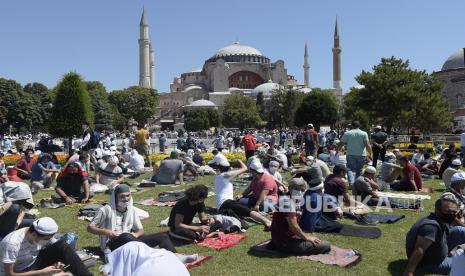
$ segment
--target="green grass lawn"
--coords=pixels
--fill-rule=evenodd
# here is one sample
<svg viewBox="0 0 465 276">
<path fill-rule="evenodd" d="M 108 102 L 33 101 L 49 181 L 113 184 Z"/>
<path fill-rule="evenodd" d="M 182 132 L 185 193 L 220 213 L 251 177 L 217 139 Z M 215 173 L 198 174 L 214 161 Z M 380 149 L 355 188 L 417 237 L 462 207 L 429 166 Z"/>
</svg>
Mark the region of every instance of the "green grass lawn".
<svg viewBox="0 0 465 276">
<path fill-rule="evenodd" d="M 382 229 L 382 236 L 375 240 L 324 234 L 316 234 L 321 238 L 343 248 L 354 248 L 361 253 L 362 259 L 356 266 L 348 268 L 339 268 L 334 266 L 324 265 L 316 262 L 299 260 L 294 258 L 270 258 L 253 256 L 248 254 L 249 247 L 270 238 L 269 232 L 263 232 L 263 227 L 259 226 L 252 227 L 246 232 L 247 238 L 234 247 L 221 251 L 217 251 L 193 245 L 189 245 L 177 247 L 179 253 L 196 254 L 214 257 L 199 267 L 190 270 L 192 275 L 290 275 L 294 273 L 301 275 L 401 275 L 406 264 L 405 241 L 405 236 L 410 227 L 421 217 L 425 216 L 434 209 L 434 201 L 440 196 L 442 188 L 437 180 L 426 181 L 426 186 L 434 188 L 435 192 L 432 196 L 432 200 L 424 201 L 424 211 L 420 212 L 396 210 L 393 214 L 402 214 L 407 216 L 399 222 L 389 225 L 383 224 L 378 226 Z M 40 209 L 40 216 L 49 216 L 54 218 L 60 226 L 59 232 L 74 232 L 79 235 L 78 248 L 98 248 L 98 237 L 85 232 L 88 223 L 77 219 L 79 206 L 74 206 L 56 209 Z M 165 229 L 159 227 L 159 223 L 169 215 L 171 207 L 151 207 L 136 205 L 150 213 L 150 218 L 143 221 L 145 233 L 154 233 Z M 156 197 L 162 191 L 179 189 L 194 184 L 211 184 L 213 179 L 210 175 L 197 180 L 196 182 L 177 187 L 167 187 L 147 188 L 141 193 L 133 194 L 134 202 L 150 197 Z M 41 198 L 49 196 L 52 192 L 40 192 L 33 197 L 37 203 Z M 209 197 L 206 202 L 207 206 L 215 207 L 214 197 Z M 94 199 L 101 200 L 107 200 L 109 195 L 99 194 Z M 97 276 L 100 263 L 91 270 Z M 129 182 L 135 182 L 145 177 L 143 176 Z M 349 220 L 344 220 L 344 223 L 353 223 Z"/>
</svg>

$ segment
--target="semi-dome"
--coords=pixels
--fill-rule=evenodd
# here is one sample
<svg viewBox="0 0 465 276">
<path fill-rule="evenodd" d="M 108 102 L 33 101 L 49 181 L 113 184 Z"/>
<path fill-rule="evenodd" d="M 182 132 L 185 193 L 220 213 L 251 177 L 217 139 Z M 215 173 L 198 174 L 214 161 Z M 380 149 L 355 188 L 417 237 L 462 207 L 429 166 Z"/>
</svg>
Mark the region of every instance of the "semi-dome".
<svg viewBox="0 0 465 276">
<path fill-rule="evenodd" d="M 262 93 L 264 97 L 270 97 L 273 91 L 275 90 L 282 89 L 283 87 L 283 86 L 273 82 L 269 81 L 269 82 L 259 85 L 252 90 L 251 95 L 256 97 L 260 92 Z"/>
<path fill-rule="evenodd" d="M 187 106 L 192 107 L 215 107 L 216 105 L 212 102 L 208 100 L 200 99 L 202 100 L 197 100 L 193 102 L 189 105 Z"/>
<path fill-rule="evenodd" d="M 461 68 L 465 68 L 465 61 L 464 52 L 464 48 L 461 49 L 451 55 L 446 61 L 442 67 L 441 71 L 448 70 L 449 70 Z"/>
<path fill-rule="evenodd" d="M 204 90 L 204 88 L 200 86 L 196 85 L 192 85 L 190 86 L 189 86 L 185 88 L 184 88 L 183 92 L 188 92 L 194 90 Z"/>
<path fill-rule="evenodd" d="M 220 57 L 230 56 L 235 55 L 258 56 L 262 56 L 261 52 L 255 48 L 250 46 L 240 44 L 239 42 L 235 42 L 234 44 L 230 45 L 229 45 L 218 50 L 213 57 L 219 58 Z"/>
</svg>

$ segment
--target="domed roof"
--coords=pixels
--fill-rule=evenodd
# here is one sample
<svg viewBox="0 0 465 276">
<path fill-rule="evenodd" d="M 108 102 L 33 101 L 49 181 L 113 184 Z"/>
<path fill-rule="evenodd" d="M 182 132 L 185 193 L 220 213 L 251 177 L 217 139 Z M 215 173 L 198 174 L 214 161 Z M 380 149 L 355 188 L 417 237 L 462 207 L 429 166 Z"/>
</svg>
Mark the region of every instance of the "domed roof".
<svg viewBox="0 0 465 276">
<path fill-rule="evenodd" d="M 309 93 L 313 90 L 311 88 L 305 87 L 301 87 L 303 88 L 299 88 L 298 91 L 304 93 Z"/>
<path fill-rule="evenodd" d="M 442 67 L 441 71 L 454 69 L 461 68 L 465 68 L 465 63 L 464 50 L 463 48 L 459 50 L 451 55 L 446 61 Z"/>
<path fill-rule="evenodd" d="M 235 55 L 259 56 L 262 56 L 262 53 L 253 47 L 245 45 L 240 44 L 239 42 L 235 42 L 234 44 L 224 47 L 218 50 L 213 57 L 217 57 L 215 58 L 221 57 Z"/>
<path fill-rule="evenodd" d="M 271 79 L 269 82 L 265 83 L 262 84 L 254 88 L 251 93 L 252 96 L 257 96 L 260 92 L 264 95 L 263 96 L 267 97 L 271 96 L 271 95 L 273 91 L 278 89 L 283 88 L 283 86 L 276 83 L 271 82 Z"/>
<path fill-rule="evenodd" d="M 208 100 L 200 99 L 202 100 L 197 100 L 193 102 L 189 105 L 187 106 L 192 107 L 215 107 L 216 105 L 212 102 Z"/>
</svg>

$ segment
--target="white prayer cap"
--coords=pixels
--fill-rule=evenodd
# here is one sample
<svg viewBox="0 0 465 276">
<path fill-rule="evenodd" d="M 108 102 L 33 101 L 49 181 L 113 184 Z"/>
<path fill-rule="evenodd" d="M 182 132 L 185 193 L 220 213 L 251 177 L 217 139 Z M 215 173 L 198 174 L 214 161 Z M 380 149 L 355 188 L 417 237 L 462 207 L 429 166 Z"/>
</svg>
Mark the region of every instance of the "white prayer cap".
<svg viewBox="0 0 465 276">
<path fill-rule="evenodd" d="M 460 181 L 464 181 L 465 179 L 465 172 L 458 172 L 454 174 L 453 175 L 451 179 L 451 183 L 454 182 Z"/>
<path fill-rule="evenodd" d="M 35 230 L 38 234 L 47 236 L 54 235 L 58 230 L 58 226 L 54 220 L 55 219 L 53 219 L 49 217 L 44 217 L 34 221 L 33 224 L 32 224 Z"/>
<path fill-rule="evenodd" d="M 365 170 L 365 173 L 374 174 L 376 174 L 376 168 L 372 166 L 367 166 Z"/>
</svg>

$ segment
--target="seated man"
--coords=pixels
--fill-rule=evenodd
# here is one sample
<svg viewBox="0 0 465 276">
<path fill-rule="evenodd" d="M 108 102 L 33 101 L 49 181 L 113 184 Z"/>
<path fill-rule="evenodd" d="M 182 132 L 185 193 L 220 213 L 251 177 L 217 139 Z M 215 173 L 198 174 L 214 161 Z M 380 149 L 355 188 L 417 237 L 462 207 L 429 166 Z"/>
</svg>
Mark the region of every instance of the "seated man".
<svg viewBox="0 0 465 276">
<path fill-rule="evenodd" d="M 61 170 L 56 169 L 55 164 L 51 160 L 51 156 L 46 153 L 41 155 L 37 161 L 33 166 L 31 174 L 30 173 L 32 184 L 32 192 L 34 193 L 41 189 L 45 188 L 49 188 L 54 180 L 56 179 L 57 175 Z"/>
<path fill-rule="evenodd" d="M 61 173 L 57 179 L 57 185 L 55 189 L 56 193 L 51 196 L 53 201 L 58 204 L 62 203 L 66 203 L 67 205 L 71 205 L 74 203 L 87 203 L 90 198 L 90 188 L 89 183 L 87 177 L 87 173 L 85 173 L 80 165 L 76 162 L 74 163 L 70 163 Z"/>
<path fill-rule="evenodd" d="M 208 165 L 215 169 L 217 169 L 219 165 L 225 167 L 230 166 L 229 162 L 225 156 L 222 153 L 215 149 L 215 150 L 211 151 L 214 156 L 214 157 L 210 162 L 209 160 Z"/>
<path fill-rule="evenodd" d="M 172 151 L 169 158 L 161 161 L 157 171 L 150 180 L 159 184 L 177 184 L 177 180 L 181 186 L 183 183 L 183 174 L 184 166 L 182 161 L 178 159 L 179 155 L 177 151 Z"/>
<path fill-rule="evenodd" d="M 20 178 L 24 180 L 28 180 L 32 177 L 30 175 L 32 171 L 33 166 L 35 162 L 33 158 L 34 153 L 32 149 L 27 149 L 25 152 L 23 157 L 17 162 L 16 167 L 18 173 L 17 173 Z"/>
<path fill-rule="evenodd" d="M 106 152 L 104 155 L 104 161 L 99 161 L 98 164 L 98 168 L 97 173 L 95 179 L 96 183 L 105 185 L 111 190 L 116 186 L 123 183 L 124 179 L 123 172 L 122 168 L 118 166 L 120 160 L 114 154 L 110 152 Z"/>
<path fill-rule="evenodd" d="M 370 206 L 375 206 L 378 204 L 378 200 L 379 196 L 376 192 L 379 188 L 379 184 L 375 180 L 376 169 L 371 166 L 367 166 L 363 174 L 356 179 L 353 186 L 353 195 L 357 197 L 357 201 L 366 201 L 366 204 Z"/>
<path fill-rule="evenodd" d="M 403 167 L 402 172 L 402 179 L 399 181 L 391 185 L 391 189 L 398 191 L 416 191 L 421 190 L 423 185 L 421 175 L 419 171 L 414 164 L 410 163 L 406 156 L 400 156 L 398 159 L 401 167 Z"/>
<path fill-rule="evenodd" d="M 32 220 L 25 217 L 24 209 L 30 209 L 34 207 L 34 204 L 31 191 L 29 187 L 26 183 L 9 181 L 6 176 L 2 176 L 0 180 L 0 239 L 4 238 L 7 235 L 18 228 L 27 227 L 32 224 Z"/>
<path fill-rule="evenodd" d="M 0 275 L 12 276 L 31 275 L 69 275 L 63 271 L 65 270 L 70 272 L 74 275 L 92 275 L 88 270 L 74 250 L 64 241 L 57 241 L 52 237 L 58 232 L 58 226 L 52 218 L 44 217 L 34 221 L 31 226 L 19 229 L 6 236 L 0 243 Z"/>
<path fill-rule="evenodd" d="M 408 262 L 403 275 L 413 276 L 416 271 L 423 273 L 449 274 L 453 257 L 449 257 L 449 253 L 458 245 L 465 243 L 465 237 L 463 227 L 449 227 L 456 220 L 459 209 L 456 201 L 448 197 L 442 197 L 435 202 L 435 212 L 426 217 L 421 219 L 415 223 L 407 234 L 406 239 L 406 250 L 408 258 Z"/>
<path fill-rule="evenodd" d="M 130 169 L 137 173 L 142 173 L 144 169 L 144 163 L 145 165 L 144 157 L 138 153 L 136 149 L 132 149 L 129 160 L 129 164 L 128 169 Z"/>
<path fill-rule="evenodd" d="M 315 236 L 305 233 L 300 226 L 301 218 L 300 214 L 296 211 L 296 207 L 294 203 L 295 198 L 291 196 L 302 190 L 294 190 L 294 185 L 290 185 L 290 194 L 284 196 L 288 198 L 280 199 L 279 202 L 278 211 L 273 213 L 273 216 L 271 228 L 271 240 L 273 245 L 280 251 L 287 253 L 299 255 L 309 255 L 324 254 L 330 252 L 330 244 L 326 241 L 321 240 Z"/>
<path fill-rule="evenodd" d="M 386 184 L 381 186 L 383 186 L 383 187 L 395 181 L 400 176 L 402 171 L 402 167 L 396 163 L 396 156 L 394 153 L 388 152 L 385 157 L 385 161 L 383 161 L 381 165 L 380 178 L 382 182 L 382 184 Z"/>
<path fill-rule="evenodd" d="M 243 191 L 242 196 L 239 202 L 252 208 L 253 211 L 257 211 L 263 210 L 266 212 L 270 212 L 269 208 L 277 203 L 278 197 L 278 188 L 273 176 L 266 173 L 262 165 L 259 160 L 255 159 L 250 163 L 249 170 L 253 178 L 249 186 Z"/>
<path fill-rule="evenodd" d="M 330 156 L 328 148 L 325 147 L 321 150 L 323 151 L 319 154 L 318 154 L 317 158 L 322 161 L 328 163 L 330 162 Z"/>
<path fill-rule="evenodd" d="M 221 173 L 214 178 L 214 184 L 216 193 L 215 198 L 216 206 L 219 213 L 229 214 L 227 213 L 232 212 L 236 215 L 241 218 L 246 217 L 250 217 L 262 223 L 265 227 L 269 228 L 271 226 L 271 222 L 266 217 L 262 216 L 259 212 L 250 210 L 248 207 L 241 204 L 234 200 L 234 196 L 233 192 L 234 188 L 232 182 L 234 178 L 243 173 L 247 172 L 247 167 L 242 161 L 238 160 L 240 167 L 238 170 L 231 171 L 229 166 L 227 167 L 220 166 L 219 169 Z"/>
<path fill-rule="evenodd" d="M 191 158 L 189 157 L 187 153 L 183 152 L 182 151 L 179 155 L 179 159 L 183 162 L 184 169 L 183 172 L 183 176 L 186 175 L 191 175 L 196 178 L 198 175 L 197 168 L 201 167 L 200 166 L 193 162 Z"/>
<path fill-rule="evenodd" d="M 440 197 L 448 197 L 452 199 L 458 203 L 459 209 L 456 219 L 453 224 L 456 226 L 460 226 L 465 227 L 465 172 L 458 172 L 453 175 L 451 179 L 451 183 L 449 187 Z"/>
<path fill-rule="evenodd" d="M 152 247 L 158 246 L 172 252 L 177 252 L 167 234 L 163 233 L 158 233 L 145 235 L 142 224 L 134 208 L 129 185 L 121 184 L 116 186 L 110 197 L 110 203 L 99 209 L 96 215 L 88 226 L 87 231 L 100 237 L 100 247 L 103 252 L 107 248 L 112 251 L 130 241 L 140 241 Z"/>
<path fill-rule="evenodd" d="M 315 162 L 315 158 L 312 156 L 307 156 L 306 159 L 306 167 L 299 169 L 295 169 L 290 172 L 298 177 L 300 176 L 304 179 L 310 184 L 318 184 L 322 183 L 324 179 L 323 174 L 323 173 L 319 164 Z"/>
<path fill-rule="evenodd" d="M 337 203 L 339 208 L 334 212 L 334 216 L 329 216 L 333 219 L 342 218 L 342 208 L 344 205 L 348 206 L 352 205 L 353 207 L 357 205 L 347 191 L 348 183 L 346 179 L 347 172 L 347 168 L 343 165 L 336 165 L 333 169 L 333 173 L 326 178 L 324 182 L 324 192 L 326 196 L 334 197 L 334 199 Z"/>
<path fill-rule="evenodd" d="M 423 164 L 423 165 L 420 170 L 420 172 L 428 176 L 438 175 L 439 169 L 440 168 L 436 159 L 431 159 L 430 162 Z M 444 174 L 443 172 L 443 176 L 444 178 Z M 447 172 L 447 169 L 446 170 Z"/>
<path fill-rule="evenodd" d="M 456 173 L 460 172 L 460 169 L 462 164 L 460 159 L 455 159 L 451 162 L 450 167 L 449 167 L 443 172 L 442 179 L 445 185 L 446 189 L 447 189 L 450 187 L 451 181 L 452 176 Z"/>
<path fill-rule="evenodd" d="M 201 155 L 201 150 L 198 148 L 196 148 L 194 152 L 194 154 L 192 158 L 193 162 L 199 166 L 201 166 L 205 165 L 205 162 L 202 156 Z"/>
<path fill-rule="evenodd" d="M 288 191 L 283 180 L 283 178 L 280 172 L 279 171 L 281 167 L 279 162 L 275 160 L 271 160 L 269 163 L 268 167 L 266 170 L 267 173 L 273 176 L 275 180 L 278 187 L 279 192 L 287 193 Z"/>
<path fill-rule="evenodd" d="M 172 237 L 191 241 L 199 241 L 204 239 L 211 229 L 208 225 L 208 219 L 205 213 L 205 206 L 204 202 L 208 195 L 208 188 L 203 185 L 197 185 L 185 190 L 186 197 L 175 204 L 170 213 L 168 225 L 170 229 L 170 234 Z M 200 220 L 203 225 L 192 225 L 193 218 L 197 213 Z"/>
</svg>

